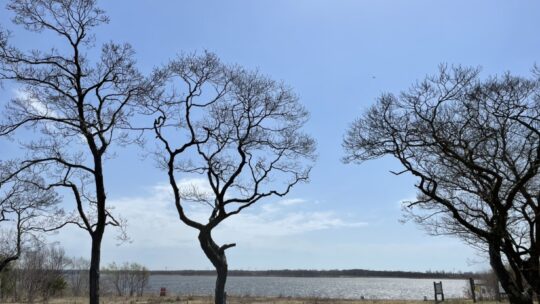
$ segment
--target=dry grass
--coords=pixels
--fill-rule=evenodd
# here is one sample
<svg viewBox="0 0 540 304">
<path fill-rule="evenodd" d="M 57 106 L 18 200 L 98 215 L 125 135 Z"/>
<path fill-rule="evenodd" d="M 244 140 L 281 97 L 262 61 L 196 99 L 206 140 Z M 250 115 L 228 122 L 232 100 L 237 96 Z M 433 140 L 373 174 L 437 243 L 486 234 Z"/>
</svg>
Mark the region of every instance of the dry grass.
<svg viewBox="0 0 540 304">
<path fill-rule="evenodd" d="M 328 299 L 306 298 L 296 298 L 282 297 L 278 298 L 258 297 L 228 297 L 228 304 L 319 304 L 433 304 L 434 301 L 389 300 L 348 300 Z M 190 296 L 170 296 L 168 297 L 144 297 L 140 298 L 128 297 L 102 297 L 100 302 L 104 304 L 158 304 L 162 303 L 181 304 L 213 304 L 212 297 Z M 60 298 L 58 299 L 52 299 L 47 302 L 49 304 L 84 304 L 88 303 L 88 298 Z M 473 304 L 472 300 L 446 300 L 443 304 Z M 500 304 L 505 302 L 480 302 L 480 304 Z M 43 302 L 33 302 L 36 303 L 45 303 Z M 21 304 L 19 303 L 11 303 L 14 304 Z"/>
</svg>

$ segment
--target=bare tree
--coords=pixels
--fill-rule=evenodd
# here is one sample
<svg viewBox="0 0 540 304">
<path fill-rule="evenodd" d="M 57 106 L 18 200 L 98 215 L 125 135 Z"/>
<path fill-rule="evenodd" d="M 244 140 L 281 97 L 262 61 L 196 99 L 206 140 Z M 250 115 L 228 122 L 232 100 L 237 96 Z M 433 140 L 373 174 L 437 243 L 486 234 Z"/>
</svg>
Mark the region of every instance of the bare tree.
<svg viewBox="0 0 540 304">
<path fill-rule="evenodd" d="M 537 76 L 527 79 L 507 74 L 481 81 L 478 69 L 442 66 L 439 75 L 430 77 L 397 96 L 385 94 L 359 119 L 349 129 L 344 142 L 347 162 L 361 162 L 390 154 L 400 162 L 404 170 L 395 174 L 409 173 L 418 179 L 418 200 L 406 204 L 409 215 L 434 235 L 448 234 L 457 236 L 469 243 L 486 250 L 489 255 L 490 263 L 512 303 L 532 303 L 532 291 L 540 294 L 539 268 L 540 248 L 539 222 L 540 203 L 539 170 L 540 162 L 540 81 Z M 506 269 L 505 262 L 512 267 L 510 271 Z"/>
<path fill-rule="evenodd" d="M 158 72 L 159 76 L 175 84 L 175 90 L 162 89 L 161 96 L 155 97 L 154 109 L 161 114 L 154 124 L 157 139 L 161 146 L 158 158 L 167 172 L 174 196 L 174 201 L 181 221 L 199 232 L 198 239 L 202 249 L 217 271 L 215 294 L 215 303 L 225 303 L 225 287 L 228 266 L 225 251 L 236 244 L 217 245 L 212 236 L 212 230 L 229 217 L 238 213 L 266 197 L 286 195 L 297 183 L 307 181 L 314 155 L 314 140 L 300 131 L 309 116 L 289 87 L 265 77 L 256 72 L 250 72 L 238 67 L 225 66 L 213 54 L 207 53 L 201 56 L 184 56 L 173 61 L 166 67 Z M 179 187 L 178 174 L 186 176 L 201 175 L 207 180 L 208 190 L 193 186 Z M 201 220 L 190 215 L 189 208 L 192 203 L 208 206 L 208 220 Z"/>
<path fill-rule="evenodd" d="M 84 258 L 70 258 L 69 269 L 67 277 L 68 282 L 72 295 L 78 297 L 88 292 L 88 272 L 90 265 L 90 261 Z"/>
<path fill-rule="evenodd" d="M 104 269 L 108 274 L 107 276 L 108 280 L 106 281 L 110 282 L 111 287 L 113 288 L 117 296 L 123 296 L 127 293 L 125 291 L 127 288 L 128 282 L 127 275 L 128 277 L 127 270 L 123 271 L 122 267 L 113 262 Z"/>
<path fill-rule="evenodd" d="M 37 299 L 47 302 L 50 297 L 60 295 L 67 286 L 63 272 L 69 261 L 65 256 L 64 250 L 57 245 L 47 245 L 39 241 L 35 241 L 29 248 L 25 250 L 17 264 L 12 279 L 15 283 L 15 289 L 14 296 L 15 300 L 23 300 L 28 302 L 32 302 Z"/>
<path fill-rule="evenodd" d="M 147 287 L 149 280 L 149 272 L 147 268 L 142 265 L 135 263 L 126 263 L 119 265 L 113 262 L 104 269 L 107 273 L 108 280 L 111 286 L 115 291 L 117 296 L 142 296 L 146 287 Z"/>
<path fill-rule="evenodd" d="M 148 286 L 150 274 L 146 267 L 137 263 L 130 263 L 128 268 L 129 276 L 129 295 L 132 296 L 139 296 L 139 297 L 143 296 L 145 288 Z"/>
<path fill-rule="evenodd" d="M 24 171 L 15 176 L 10 173 L 13 168 L 12 163 L 8 162 L 4 163 L 0 163 L 0 201 L 0 272 L 11 263 L 19 259 L 23 251 L 24 243 L 31 238 L 36 236 L 35 233 L 42 230 L 47 227 L 46 223 L 50 223 L 50 218 L 54 218 L 61 210 L 55 208 L 58 201 L 58 196 L 52 190 L 44 190 L 39 185 L 44 182 L 32 172 Z M 4 179 L 5 175 L 10 175 L 9 179 Z"/>
<path fill-rule="evenodd" d="M 27 160 L 21 164 L 21 168 L 36 167 L 45 172 L 49 187 L 60 187 L 70 192 L 76 202 L 75 211 L 77 218 L 67 221 L 87 231 L 91 239 L 91 258 L 89 276 L 90 303 L 99 303 L 99 275 L 102 239 L 107 225 L 120 226 L 120 221 L 115 219 L 107 209 L 107 198 L 104 162 L 111 155 L 109 151 L 112 143 L 128 143 L 128 136 L 123 130 L 129 127 L 129 120 L 133 113 L 133 104 L 147 88 L 143 83 L 143 78 L 136 69 L 131 46 L 127 44 L 105 43 L 101 49 L 101 54 L 94 65 L 87 54 L 96 42 L 91 32 L 93 28 L 109 21 L 104 11 L 98 8 L 95 0 L 11 0 L 7 6 L 15 15 L 13 22 L 32 32 L 48 32 L 58 35 L 66 44 L 46 51 L 36 50 L 24 52 L 9 44 L 7 31 L 2 31 L 0 35 L 0 80 L 11 81 L 20 86 L 20 94 L 9 103 L 3 113 L 4 119 L 0 124 L 0 134 L 12 135 L 23 126 L 28 127 L 35 132 L 34 140 L 25 143 L 24 147 L 29 153 Z"/>
</svg>

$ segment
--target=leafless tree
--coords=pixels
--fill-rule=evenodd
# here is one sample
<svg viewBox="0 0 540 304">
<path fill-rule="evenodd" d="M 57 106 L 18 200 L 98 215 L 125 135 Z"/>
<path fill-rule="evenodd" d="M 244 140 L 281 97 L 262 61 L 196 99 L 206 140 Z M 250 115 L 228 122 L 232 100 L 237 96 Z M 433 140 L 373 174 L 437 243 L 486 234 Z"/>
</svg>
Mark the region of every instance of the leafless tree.
<svg viewBox="0 0 540 304">
<path fill-rule="evenodd" d="M 22 253 L 25 242 L 29 241 L 32 237 L 36 237 L 36 232 L 41 231 L 49 225 L 51 219 L 62 211 L 56 208 L 59 198 L 56 193 L 50 190 L 44 190 L 39 185 L 44 183 L 41 179 L 32 172 L 24 171 L 15 176 L 12 175 L 13 166 L 11 162 L 0 162 L 0 206 L 0 273 L 9 264 L 19 259 Z M 4 179 L 5 176 L 10 176 L 10 179 Z"/>
<path fill-rule="evenodd" d="M 148 286 L 150 274 L 146 267 L 137 263 L 131 263 L 128 270 L 129 272 L 129 295 L 132 296 L 139 296 L 139 297 L 143 296 L 145 288 Z"/>
<path fill-rule="evenodd" d="M 69 286 L 72 295 L 78 297 L 88 292 L 88 273 L 90 265 L 90 261 L 84 258 L 71 258 L 70 260 L 68 273 L 67 275 L 67 279 Z"/>
<path fill-rule="evenodd" d="M 410 216 L 434 235 L 448 234 L 457 236 L 469 243 L 486 250 L 493 268 L 512 303 L 532 303 L 531 289 L 540 295 L 540 237 L 538 233 L 540 226 L 540 192 L 538 171 L 540 164 L 540 82 L 538 73 L 528 79 L 507 74 L 482 80 L 477 69 L 441 66 L 439 75 L 430 77 L 397 96 L 390 94 L 382 95 L 368 111 L 350 127 L 344 141 L 347 162 L 360 162 L 389 155 L 400 161 L 403 171 L 394 174 L 410 173 L 417 178 L 418 200 L 405 204 Z M 505 268 L 505 262 L 511 266 L 511 272 Z"/>
<path fill-rule="evenodd" d="M 128 282 L 127 275 L 128 277 L 127 270 L 123 271 L 122 267 L 117 265 L 116 263 L 112 263 L 103 269 L 109 273 L 108 280 L 112 286 L 117 296 L 124 296 L 127 288 Z"/>
<path fill-rule="evenodd" d="M 175 90 L 162 89 L 161 96 L 155 96 L 153 107 L 160 115 L 154 124 L 155 133 L 160 147 L 158 158 L 167 172 L 174 196 L 174 202 L 181 220 L 187 225 L 198 230 L 200 246 L 217 271 L 215 294 L 215 303 L 225 303 L 225 287 L 228 266 L 225 251 L 236 244 L 217 245 L 212 236 L 212 231 L 222 222 L 266 197 L 286 195 L 297 183 L 307 181 L 314 155 L 314 141 L 300 130 L 309 116 L 306 110 L 299 104 L 297 96 L 286 86 L 254 72 L 247 71 L 239 67 L 223 65 L 211 52 L 203 55 L 187 55 L 171 61 L 169 65 L 158 72 L 163 79 L 175 85 Z M 184 176 L 201 175 L 207 180 L 208 189 L 192 186 L 179 186 L 179 174 Z M 208 220 L 201 220 L 192 216 L 189 210 L 193 203 L 208 207 Z"/>
<path fill-rule="evenodd" d="M 77 218 L 66 222 L 74 224 L 87 231 L 91 239 L 91 262 L 89 274 L 89 284 L 90 304 L 99 303 L 99 274 L 102 239 L 107 225 L 120 226 L 120 222 L 111 215 L 107 208 L 107 198 L 104 161 L 111 156 L 110 148 L 113 143 L 126 143 L 130 139 L 123 130 L 129 128 L 129 121 L 132 116 L 134 103 L 148 87 L 143 83 L 143 78 L 136 69 L 131 46 L 127 44 L 106 43 L 101 48 L 101 54 L 94 64 L 88 55 L 96 42 L 92 34 L 93 28 L 108 21 L 108 17 L 96 5 L 96 0 L 11 0 L 7 6 L 14 14 L 13 22 L 32 32 L 45 32 L 57 34 L 66 44 L 46 51 L 40 50 L 22 51 L 10 45 L 7 30 L 0 33 L 0 80 L 11 81 L 19 86 L 20 94 L 10 102 L 2 112 L 4 118 L 0 125 L 0 134 L 12 135 L 24 126 L 35 132 L 34 140 L 24 143 L 24 147 L 29 153 L 27 160 L 21 164 L 21 168 L 36 167 L 45 172 L 49 187 L 60 187 L 71 193 L 76 203 L 75 210 Z"/>
<path fill-rule="evenodd" d="M 147 287 L 149 280 L 149 272 L 147 268 L 142 265 L 135 263 L 125 263 L 121 265 L 117 265 L 116 263 L 112 263 L 104 269 L 107 273 L 108 280 L 114 289 L 117 296 L 142 296 L 146 287 Z"/>
<path fill-rule="evenodd" d="M 38 298 L 45 302 L 52 296 L 59 295 L 67 286 L 63 272 L 69 261 L 65 256 L 64 250 L 57 245 L 49 245 L 39 242 L 35 242 L 30 249 L 25 250 L 17 265 L 14 278 L 16 285 L 16 289 L 15 298 L 27 301 L 32 302 Z"/>
</svg>

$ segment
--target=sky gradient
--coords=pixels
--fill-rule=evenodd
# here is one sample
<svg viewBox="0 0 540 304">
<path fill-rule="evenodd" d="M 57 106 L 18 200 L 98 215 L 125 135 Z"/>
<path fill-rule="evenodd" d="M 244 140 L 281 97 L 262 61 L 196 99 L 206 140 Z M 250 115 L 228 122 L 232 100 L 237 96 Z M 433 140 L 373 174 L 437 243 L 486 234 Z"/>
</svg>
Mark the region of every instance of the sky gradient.
<svg viewBox="0 0 540 304">
<path fill-rule="evenodd" d="M 274 79 L 283 81 L 292 87 L 311 114 L 306 129 L 318 142 L 318 159 L 308 184 L 300 185 L 285 198 L 264 200 L 246 212 L 225 222 L 216 232 L 218 243 L 236 242 L 238 246 L 227 251 L 230 269 L 339 269 L 358 268 L 384 270 L 437 270 L 462 271 L 487 269 L 484 257 L 452 238 L 428 236 L 412 223 L 401 224 L 400 202 L 415 197 L 414 178 L 407 176 L 394 176 L 388 171 L 400 169 L 397 162 L 388 158 L 368 162 L 359 166 L 343 164 L 341 142 L 347 126 L 383 92 L 398 93 L 426 75 L 436 73 L 439 63 L 481 66 L 485 76 L 507 72 L 526 76 L 540 56 L 540 1 L 355 1 L 285 0 L 239 1 L 168 1 L 116 0 L 98 2 L 111 18 L 111 23 L 96 29 L 97 45 L 108 40 L 133 44 L 140 70 L 146 73 L 178 54 L 208 50 L 215 53 L 225 62 L 255 69 Z M 166 174 L 156 168 L 151 160 L 142 160 L 139 150 L 133 147 L 117 150 L 118 156 L 106 163 L 109 204 L 127 219 L 131 242 L 117 246 L 113 230 L 107 230 L 101 263 L 132 261 L 144 264 L 153 269 L 212 269 L 198 245 L 195 232 L 180 222 L 168 193 Z M 14 45 L 26 49 L 52 45 L 55 40 L 47 35 L 30 34 L 10 23 L 11 14 L 2 8 L 0 12 L 0 23 L 12 31 Z M 89 256 L 90 242 L 85 232 L 74 229 L 64 229 L 50 239 L 60 242 L 70 256 Z M 5 83 L 0 96 L 2 104 L 17 93 L 17 88 Z M 10 157 L 10 147 L 2 145 L 0 158 Z M 201 181 L 183 179 L 185 183 Z"/>
</svg>

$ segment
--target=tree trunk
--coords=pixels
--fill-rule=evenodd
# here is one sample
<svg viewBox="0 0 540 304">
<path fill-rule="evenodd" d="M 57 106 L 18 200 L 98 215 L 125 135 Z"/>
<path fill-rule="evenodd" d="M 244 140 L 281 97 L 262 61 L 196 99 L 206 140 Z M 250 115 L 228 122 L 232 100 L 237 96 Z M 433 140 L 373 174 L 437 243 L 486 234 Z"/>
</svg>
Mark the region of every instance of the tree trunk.
<svg viewBox="0 0 540 304">
<path fill-rule="evenodd" d="M 227 299 L 226 298 L 225 287 L 227 278 L 228 270 L 228 266 L 226 260 L 220 268 L 216 268 L 217 274 L 215 292 L 215 304 L 225 304 Z"/>
<path fill-rule="evenodd" d="M 517 285 L 511 275 L 505 267 L 501 257 L 500 250 L 500 246 L 498 246 L 493 242 L 489 242 L 489 251 L 490 263 L 492 267 L 508 297 L 510 303 L 515 304 L 531 304 L 533 303 L 531 295 Z"/>
<path fill-rule="evenodd" d="M 540 300 L 540 286 L 539 267 L 540 269 L 539 262 L 539 257 L 535 254 L 531 254 L 531 258 L 523 260 L 523 275 L 526 281 L 537 296 Z"/>
<path fill-rule="evenodd" d="M 225 251 L 218 246 L 213 240 L 211 235 L 211 231 L 201 230 L 199 234 L 199 241 L 202 249 L 207 257 L 212 263 L 216 270 L 217 276 L 215 288 L 215 304 L 226 304 L 226 299 L 225 288 L 227 277 L 228 270 L 228 266 L 226 258 Z"/>
<path fill-rule="evenodd" d="M 103 152 L 98 152 L 94 140 L 90 137 L 88 140 L 94 159 L 94 177 L 96 190 L 97 210 L 97 220 L 94 231 L 90 232 L 92 240 L 91 257 L 89 275 L 89 304 L 99 304 L 100 298 L 100 290 L 99 286 L 100 282 L 100 270 L 101 244 L 105 230 L 107 217 L 106 208 L 106 195 L 104 182 L 102 162 Z"/>
<path fill-rule="evenodd" d="M 532 287 L 535 294 L 540 304 L 540 220 L 536 220 L 535 225 L 535 234 L 533 239 L 534 241 L 531 245 L 532 249 L 530 253 L 530 257 L 527 262 L 529 270 L 527 279 Z M 535 215 L 535 219 L 540 219 L 540 213 L 537 211 Z"/>
<path fill-rule="evenodd" d="M 100 272 L 100 266 L 101 246 L 102 236 L 98 236 L 92 237 L 91 257 L 89 275 L 89 304 L 99 304 L 99 294 L 100 288 L 99 290 Z"/>
</svg>

